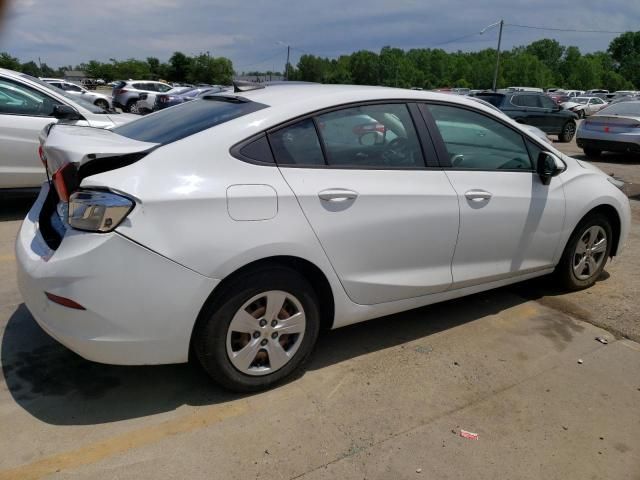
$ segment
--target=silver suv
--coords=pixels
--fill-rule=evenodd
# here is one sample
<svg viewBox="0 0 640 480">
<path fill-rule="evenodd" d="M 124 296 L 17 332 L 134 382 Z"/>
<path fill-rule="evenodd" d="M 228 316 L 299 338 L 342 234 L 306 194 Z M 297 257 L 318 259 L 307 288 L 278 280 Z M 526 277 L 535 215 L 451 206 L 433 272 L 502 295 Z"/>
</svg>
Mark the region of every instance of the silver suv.
<svg viewBox="0 0 640 480">
<path fill-rule="evenodd" d="M 112 101 L 114 106 L 122 108 L 124 112 L 139 113 L 136 103 L 139 98 L 141 93 L 163 93 L 173 89 L 170 85 L 162 82 L 142 80 L 130 80 L 126 81 L 118 81 L 114 87 L 112 93 Z"/>
</svg>

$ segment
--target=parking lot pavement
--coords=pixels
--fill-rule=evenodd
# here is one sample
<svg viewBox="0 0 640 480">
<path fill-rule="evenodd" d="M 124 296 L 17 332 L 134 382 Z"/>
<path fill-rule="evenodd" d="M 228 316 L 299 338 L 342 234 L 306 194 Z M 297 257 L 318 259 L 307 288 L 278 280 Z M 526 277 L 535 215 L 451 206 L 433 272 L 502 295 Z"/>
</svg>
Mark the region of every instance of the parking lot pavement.
<svg viewBox="0 0 640 480">
<path fill-rule="evenodd" d="M 640 460 L 637 433 L 640 421 L 640 344 L 623 337 L 639 340 L 637 299 L 639 295 L 640 201 L 631 200 L 635 223 L 625 253 L 611 265 L 598 283 L 589 290 L 567 294 L 553 289 L 542 279 L 329 332 L 322 339 L 306 374 L 277 389 L 256 395 L 238 396 L 221 391 L 196 366 L 118 367 L 96 364 L 81 359 L 43 333 L 23 306 L 15 284 L 14 237 L 29 204 L 28 199 L 0 203 L 0 435 L 0 480 L 48 478 L 190 478 L 194 479 L 315 478 L 452 478 L 594 479 L 639 478 Z M 597 165 L 633 183 L 639 175 L 640 159 L 604 156 Z M 460 428 L 480 434 L 476 441 L 460 437 Z M 595 341 L 596 336 L 607 336 L 608 346 Z M 575 146 L 555 144 L 567 152 Z"/>
</svg>

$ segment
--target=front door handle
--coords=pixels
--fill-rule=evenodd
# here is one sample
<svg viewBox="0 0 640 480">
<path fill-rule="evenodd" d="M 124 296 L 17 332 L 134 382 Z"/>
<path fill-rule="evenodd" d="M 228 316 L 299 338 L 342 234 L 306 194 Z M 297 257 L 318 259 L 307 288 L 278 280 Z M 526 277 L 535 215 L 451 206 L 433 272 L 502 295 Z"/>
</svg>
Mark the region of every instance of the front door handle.
<svg viewBox="0 0 640 480">
<path fill-rule="evenodd" d="M 488 200 L 492 197 L 491 193 L 484 190 L 474 189 L 465 192 L 465 197 L 470 200 L 476 202 L 480 202 Z"/>
<path fill-rule="evenodd" d="M 354 191 L 345 189 L 336 188 L 334 189 L 329 189 L 321 191 L 318 195 L 321 200 L 334 203 L 347 202 L 345 201 L 353 200 L 358 197 L 358 193 Z"/>
</svg>

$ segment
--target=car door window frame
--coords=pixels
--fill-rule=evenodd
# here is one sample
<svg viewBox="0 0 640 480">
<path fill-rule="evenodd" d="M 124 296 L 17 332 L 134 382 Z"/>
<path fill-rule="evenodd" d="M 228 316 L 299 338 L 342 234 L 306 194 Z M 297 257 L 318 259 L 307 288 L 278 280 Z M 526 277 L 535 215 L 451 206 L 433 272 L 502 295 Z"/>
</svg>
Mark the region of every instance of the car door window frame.
<svg viewBox="0 0 640 480">
<path fill-rule="evenodd" d="M 0 81 L 1 80 L 25 89 L 28 91 L 32 91 L 48 99 L 55 105 L 63 105 L 63 103 L 57 99 L 29 85 L 26 85 L 13 79 L 4 77 L 0 77 Z M 54 118 L 53 113 L 48 115 L 44 114 L 24 113 L 0 112 L 0 115 L 8 115 L 24 117 L 49 118 Z"/>
<path fill-rule="evenodd" d="M 535 173 L 537 159 L 532 158 L 530 149 L 527 146 L 527 140 L 545 151 L 549 149 L 533 138 L 519 131 L 499 117 L 490 115 L 485 112 L 475 109 L 465 105 L 445 102 L 441 101 L 423 101 L 418 104 L 419 110 L 423 117 L 432 139 L 441 168 L 449 170 L 470 171 L 480 172 L 484 171 L 495 172 L 504 172 Z M 467 110 L 486 117 L 508 128 L 521 137 L 523 142 L 523 146 L 527 152 L 532 166 L 532 169 L 477 169 L 459 168 L 452 165 L 445 142 L 436 123 L 435 119 L 427 107 L 430 105 L 439 105 Z"/>
<path fill-rule="evenodd" d="M 253 164 L 265 166 L 275 166 L 286 168 L 326 169 L 349 170 L 418 170 L 441 169 L 437 156 L 437 152 L 432 138 L 421 114 L 415 99 L 382 99 L 366 101 L 352 102 L 321 109 L 293 118 L 257 133 L 233 145 L 230 150 L 230 154 L 237 159 Z M 407 107 L 415 130 L 424 160 L 424 165 L 408 167 L 333 165 L 327 165 L 327 156 L 323 139 L 318 128 L 316 117 L 323 114 L 361 106 L 382 105 L 387 104 L 403 104 Z M 324 165 L 284 164 L 279 164 L 269 137 L 278 131 L 296 124 L 310 118 L 314 124 L 324 159 Z M 266 134 L 275 163 L 250 158 L 241 153 L 241 149 Z"/>
</svg>

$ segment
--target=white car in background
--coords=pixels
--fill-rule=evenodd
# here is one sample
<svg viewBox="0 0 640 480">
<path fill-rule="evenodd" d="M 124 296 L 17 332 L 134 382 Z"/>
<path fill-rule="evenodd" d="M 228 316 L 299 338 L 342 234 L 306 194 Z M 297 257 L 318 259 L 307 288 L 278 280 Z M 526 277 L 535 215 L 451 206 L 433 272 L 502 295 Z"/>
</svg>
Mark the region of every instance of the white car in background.
<svg viewBox="0 0 640 480">
<path fill-rule="evenodd" d="M 54 86 L 70 94 L 81 98 L 92 103 L 98 107 L 107 110 L 112 109 L 111 96 L 88 90 L 85 88 L 74 83 L 66 81 L 62 79 L 50 78 L 40 78 L 41 80 Z"/>
<path fill-rule="evenodd" d="M 58 121 L 71 124 L 107 128 L 140 118 L 134 115 L 108 112 L 79 96 L 70 94 L 36 78 L 22 73 L 0 68 L 0 189 L 18 189 L 39 187 L 46 178 L 45 169 L 38 153 L 39 144 L 38 136 L 45 126 Z"/>
<path fill-rule="evenodd" d="M 97 362 L 126 365 L 187 362 L 191 351 L 213 378 L 230 390 L 253 391 L 267 388 L 290 377 L 309 358 L 322 328 L 335 328 L 553 273 L 569 289 L 585 288 L 597 281 L 609 257 L 620 253 L 629 231 L 630 205 L 618 182 L 591 165 L 566 156 L 496 111 L 462 96 L 381 87 L 299 84 L 247 88 L 190 101 L 111 130 L 59 125 L 44 131 L 41 139 L 53 186 L 46 184 L 21 227 L 16 244 L 19 287 L 28 308 L 45 331 L 83 357 Z"/>
<path fill-rule="evenodd" d="M 608 106 L 608 103 L 598 97 L 575 97 L 561 104 L 562 107 L 577 114 L 579 118 L 584 118 L 597 112 Z"/>
</svg>

